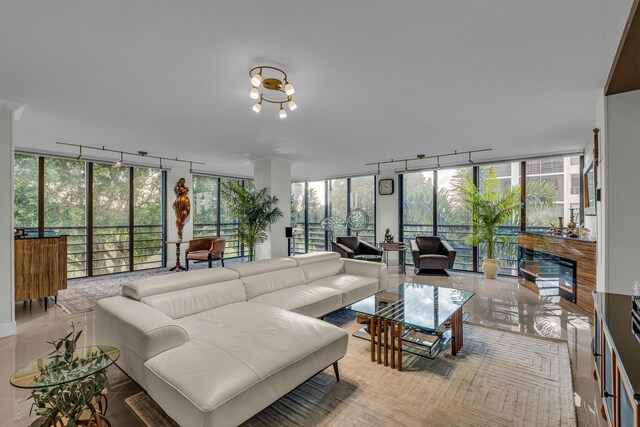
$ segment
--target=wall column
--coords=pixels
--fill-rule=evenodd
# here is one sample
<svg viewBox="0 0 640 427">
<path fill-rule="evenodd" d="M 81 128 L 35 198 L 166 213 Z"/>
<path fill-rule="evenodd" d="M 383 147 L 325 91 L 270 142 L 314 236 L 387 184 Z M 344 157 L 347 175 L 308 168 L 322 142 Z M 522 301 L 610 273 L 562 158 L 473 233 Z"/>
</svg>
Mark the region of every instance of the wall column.
<svg viewBox="0 0 640 427">
<path fill-rule="evenodd" d="M 13 224 L 13 196 L 14 186 L 13 182 L 14 158 L 12 136 L 13 113 L 11 109 L 0 106 L 0 182 L 4 182 L 4 187 L 0 194 L 0 337 L 16 335 L 14 288 L 14 247 Z"/>
<path fill-rule="evenodd" d="M 381 170 L 380 174 L 376 177 L 377 183 L 383 179 L 393 179 L 394 183 L 394 193 L 391 195 L 377 195 L 376 201 L 376 242 L 383 242 L 386 228 L 390 228 L 390 232 L 394 237 L 395 242 L 399 241 L 399 196 L 400 192 L 398 175 L 394 172 L 393 167 L 385 170 Z M 398 265 L 398 252 L 389 252 L 389 264 L 394 265 Z M 379 189 L 377 184 L 376 191 L 380 190 Z"/>
<path fill-rule="evenodd" d="M 180 178 L 185 178 L 185 184 L 189 189 L 188 197 L 191 203 L 191 212 L 183 228 L 183 242 L 181 245 L 181 264 L 184 265 L 185 251 L 189 240 L 193 239 L 193 217 L 194 213 L 193 184 L 193 180 L 192 175 L 188 168 L 172 167 L 167 173 L 167 183 L 166 208 L 167 216 L 166 220 L 167 226 L 167 240 L 174 240 L 178 239 L 176 220 L 176 215 L 173 204 L 176 199 L 174 189 Z M 168 268 L 175 266 L 175 245 L 171 244 L 166 244 L 167 264 Z"/>
<path fill-rule="evenodd" d="M 274 157 L 268 157 L 253 161 L 254 167 L 254 184 L 256 191 L 264 188 L 268 188 L 268 193 L 272 196 L 276 196 L 279 200 L 278 206 L 283 213 L 283 217 L 271 226 L 268 239 L 263 244 L 256 246 L 256 259 L 267 259 L 275 257 L 282 257 L 288 255 L 287 247 L 288 243 L 285 234 L 285 227 L 290 227 L 291 217 L 291 161 Z"/>
</svg>

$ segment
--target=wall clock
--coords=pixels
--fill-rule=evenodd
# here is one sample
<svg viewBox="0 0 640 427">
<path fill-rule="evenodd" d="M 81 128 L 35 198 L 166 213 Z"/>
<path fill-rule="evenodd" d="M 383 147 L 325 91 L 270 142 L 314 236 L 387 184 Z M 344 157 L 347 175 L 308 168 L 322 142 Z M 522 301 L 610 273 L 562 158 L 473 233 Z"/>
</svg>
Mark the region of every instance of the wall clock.
<svg viewBox="0 0 640 427">
<path fill-rule="evenodd" d="M 381 195 L 392 195 L 394 192 L 394 180 L 390 178 L 386 178 L 388 179 L 380 179 L 378 183 L 378 188 L 380 196 Z"/>
</svg>

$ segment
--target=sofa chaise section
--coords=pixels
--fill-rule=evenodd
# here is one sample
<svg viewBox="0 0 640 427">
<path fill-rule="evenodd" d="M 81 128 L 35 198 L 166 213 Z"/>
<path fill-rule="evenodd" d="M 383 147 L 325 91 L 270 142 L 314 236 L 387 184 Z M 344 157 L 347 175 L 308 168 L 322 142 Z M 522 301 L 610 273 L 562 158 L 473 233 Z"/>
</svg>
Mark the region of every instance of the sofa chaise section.
<svg viewBox="0 0 640 427">
<path fill-rule="evenodd" d="M 182 426 L 235 426 L 259 412 L 292 390 L 307 379 L 333 364 L 346 353 L 348 336 L 345 331 L 323 321 L 270 306 L 248 302 L 242 302 L 228 305 L 212 311 L 216 316 L 207 318 L 204 313 L 197 315 L 199 322 L 183 322 L 190 336 L 189 343 L 165 352 L 147 361 L 144 366 L 149 395 Z M 203 328 L 198 325 L 208 321 L 212 322 L 210 328 Z"/>
</svg>

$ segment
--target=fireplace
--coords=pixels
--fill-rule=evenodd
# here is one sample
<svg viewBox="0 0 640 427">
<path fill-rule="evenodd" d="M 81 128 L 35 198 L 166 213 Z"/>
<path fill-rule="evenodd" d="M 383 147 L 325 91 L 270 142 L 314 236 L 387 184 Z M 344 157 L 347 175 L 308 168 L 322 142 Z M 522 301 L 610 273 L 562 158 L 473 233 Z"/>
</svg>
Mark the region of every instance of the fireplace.
<svg viewBox="0 0 640 427">
<path fill-rule="evenodd" d="M 576 304 L 577 265 L 576 261 L 556 255 L 546 253 L 522 247 L 519 247 L 519 264 L 518 272 L 524 279 L 535 283 L 543 296 L 558 296 Z"/>
</svg>

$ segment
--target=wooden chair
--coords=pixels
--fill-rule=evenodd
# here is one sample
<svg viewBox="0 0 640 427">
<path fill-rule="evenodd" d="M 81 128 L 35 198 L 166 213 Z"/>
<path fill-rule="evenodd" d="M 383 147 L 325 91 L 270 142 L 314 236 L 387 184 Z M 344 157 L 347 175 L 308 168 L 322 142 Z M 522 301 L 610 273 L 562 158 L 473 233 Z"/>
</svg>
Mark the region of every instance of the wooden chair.
<svg viewBox="0 0 640 427">
<path fill-rule="evenodd" d="M 224 259 L 223 259 L 226 241 L 222 238 L 217 237 L 213 238 L 203 238 L 190 240 L 185 253 L 185 267 L 187 271 L 189 268 L 189 260 L 208 261 L 208 268 L 211 268 L 214 260 L 218 260 L 221 262 L 221 266 L 224 267 Z"/>
</svg>

